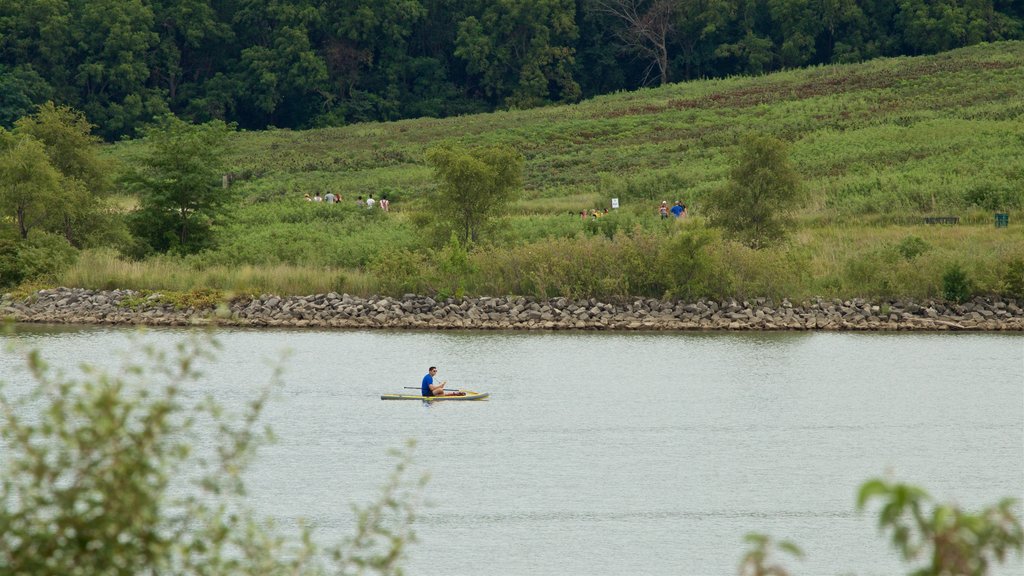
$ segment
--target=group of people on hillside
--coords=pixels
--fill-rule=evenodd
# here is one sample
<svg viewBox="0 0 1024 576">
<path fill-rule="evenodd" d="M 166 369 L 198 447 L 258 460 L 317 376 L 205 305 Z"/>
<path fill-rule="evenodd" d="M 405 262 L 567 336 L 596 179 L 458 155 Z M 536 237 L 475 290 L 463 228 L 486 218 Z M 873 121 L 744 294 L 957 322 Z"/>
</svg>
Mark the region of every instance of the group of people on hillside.
<svg viewBox="0 0 1024 576">
<path fill-rule="evenodd" d="M 608 208 L 604 208 L 603 212 L 596 209 L 590 209 L 589 211 L 585 209 L 580 211 L 579 215 L 582 220 L 592 219 L 596 219 L 605 216 L 609 214 Z"/>
<path fill-rule="evenodd" d="M 375 200 L 370 193 L 365 200 L 361 195 L 357 197 L 356 205 L 360 207 L 371 209 L 376 205 L 385 212 L 390 212 L 390 202 L 387 194 L 384 194 L 379 201 Z M 307 193 L 304 195 L 304 199 L 309 202 L 339 203 L 343 201 L 342 196 L 329 192 L 322 197 L 319 191 L 313 196 Z"/>
<path fill-rule="evenodd" d="M 667 201 L 663 201 L 658 208 L 658 212 L 660 215 L 661 219 L 668 219 L 670 214 L 675 218 L 682 218 L 688 216 L 686 205 L 679 200 L 676 200 L 672 206 L 669 206 Z"/>
</svg>

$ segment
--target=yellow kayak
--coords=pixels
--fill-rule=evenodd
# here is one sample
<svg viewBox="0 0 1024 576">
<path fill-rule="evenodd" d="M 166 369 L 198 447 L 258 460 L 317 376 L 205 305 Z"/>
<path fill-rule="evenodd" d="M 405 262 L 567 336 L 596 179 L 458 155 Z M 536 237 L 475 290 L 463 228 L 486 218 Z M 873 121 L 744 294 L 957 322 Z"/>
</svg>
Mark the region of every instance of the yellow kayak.
<svg viewBox="0 0 1024 576">
<path fill-rule="evenodd" d="M 404 394 L 400 393 L 394 394 L 385 394 L 381 395 L 381 400 L 418 400 L 427 402 L 450 401 L 469 401 L 486 399 L 490 393 L 465 390 L 465 394 L 458 396 L 437 396 L 425 397 L 419 394 Z"/>
</svg>

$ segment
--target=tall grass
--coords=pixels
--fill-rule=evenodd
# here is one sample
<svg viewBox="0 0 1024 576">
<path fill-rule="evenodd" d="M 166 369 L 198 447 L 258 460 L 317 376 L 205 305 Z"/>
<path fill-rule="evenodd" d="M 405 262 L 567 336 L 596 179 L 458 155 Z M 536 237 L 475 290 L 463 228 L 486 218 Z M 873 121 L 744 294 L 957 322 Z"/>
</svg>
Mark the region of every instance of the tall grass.
<svg viewBox="0 0 1024 576">
<path fill-rule="evenodd" d="M 237 294 L 313 294 L 333 292 L 366 295 L 373 293 L 374 281 L 365 273 L 356 269 L 345 270 L 319 267 L 289 265 L 253 266 L 229 266 L 217 265 L 198 268 L 181 259 L 169 257 L 148 259 L 140 262 L 124 260 L 110 250 L 90 250 L 82 253 L 76 264 L 66 271 L 58 280 L 57 284 L 99 290 L 124 289 L 185 292 L 201 288 L 209 288 Z"/>
</svg>

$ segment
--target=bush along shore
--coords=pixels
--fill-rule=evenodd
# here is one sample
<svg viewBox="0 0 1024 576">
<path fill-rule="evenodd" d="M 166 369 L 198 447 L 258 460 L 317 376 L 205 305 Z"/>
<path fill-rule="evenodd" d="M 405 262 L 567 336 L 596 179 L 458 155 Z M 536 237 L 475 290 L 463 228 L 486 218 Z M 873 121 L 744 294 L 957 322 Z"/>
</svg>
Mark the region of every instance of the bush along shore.
<svg viewBox="0 0 1024 576">
<path fill-rule="evenodd" d="M 44 289 L 22 298 L 6 293 L 0 300 L 0 315 L 16 322 L 39 323 L 174 326 L 201 325 L 378 329 L 617 330 L 837 330 L 875 331 L 922 330 L 1024 331 L 1024 302 L 996 297 L 977 297 L 967 302 L 893 300 L 881 301 L 816 299 L 799 303 L 786 300 L 776 303 L 769 299 L 673 301 L 640 298 L 611 304 L 591 299 L 509 297 L 451 298 L 441 300 L 408 293 L 401 298 L 381 297 L 362 298 L 338 293 L 283 297 L 272 295 L 237 297 L 218 304 L 170 298 L 162 293 L 147 294 L 131 290 L 98 291 L 76 288 Z"/>
</svg>

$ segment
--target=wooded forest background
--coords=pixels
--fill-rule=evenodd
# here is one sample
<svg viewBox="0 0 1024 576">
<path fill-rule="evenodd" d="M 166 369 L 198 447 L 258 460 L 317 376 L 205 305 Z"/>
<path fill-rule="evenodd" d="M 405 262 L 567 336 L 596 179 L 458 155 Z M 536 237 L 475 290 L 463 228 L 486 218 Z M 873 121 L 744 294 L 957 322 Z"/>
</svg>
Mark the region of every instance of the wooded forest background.
<svg viewBox="0 0 1024 576">
<path fill-rule="evenodd" d="M 857 61 L 883 56 L 928 54 L 981 42 L 1024 38 L 1024 3 L 1019 0 L 0 0 L 0 125 L 7 126 L 48 99 L 83 111 L 105 139 L 135 136 L 140 126 L 167 111 L 194 122 L 222 119 L 246 129 L 315 127 L 426 116 L 438 117 L 577 101 L 599 94 L 694 78 L 763 73 L 799 66 Z"/>
</svg>

